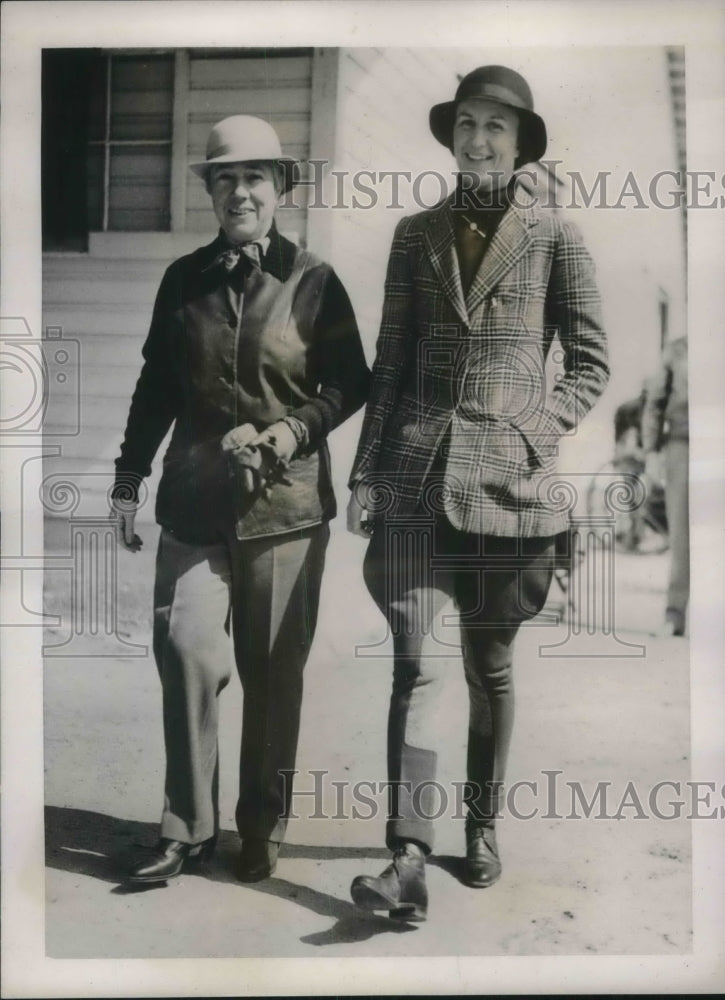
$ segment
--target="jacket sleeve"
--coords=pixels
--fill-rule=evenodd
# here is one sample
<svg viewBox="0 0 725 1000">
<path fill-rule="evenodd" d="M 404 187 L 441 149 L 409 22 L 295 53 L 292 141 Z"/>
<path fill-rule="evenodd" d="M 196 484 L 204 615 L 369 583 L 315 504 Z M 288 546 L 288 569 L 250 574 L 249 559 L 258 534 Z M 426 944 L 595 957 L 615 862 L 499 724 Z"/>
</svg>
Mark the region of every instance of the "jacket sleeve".
<svg viewBox="0 0 725 1000">
<path fill-rule="evenodd" d="M 349 481 L 351 489 L 368 474 L 376 471 L 381 444 L 387 423 L 395 406 L 401 381 L 408 362 L 413 316 L 413 286 L 407 249 L 407 230 L 410 218 L 404 218 L 396 226 L 387 268 L 382 319 L 372 372 L 372 383 L 356 455 Z"/>
<path fill-rule="evenodd" d="M 156 299 L 149 332 L 142 351 L 144 363 L 133 394 L 120 454 L 115 463 L 116 471 L 112 497 L 125 500 L 137 500 L 141 480 L 150 474 L 153 458 L 176 416 L 178 395 L 173 382 L 173 369 L 169 362 L 171 356 L 169 347 L 170 325 L 170 293 L 174 283 L 170 268 L 162 280 Z"/>
<path fill-rule="evenodd" d="M 665 417 L 672 386 L 672 370 L 668 354 L 664 353 L 657 371 L 647 382 L 645 393 L 645 401 L 642 414 L 642 422 L 641 433 L 643 450 L 647 452 L 660 450 L 663 442 Z"/>
<path fill-rule="evenodd" d="M 532 443 L 535 448 L 550 451 L 562 435 L 575 429 L 602 393 L 609 379 L 607 340 L 602 321 L 600 296 L 596 285 L 594 264 L 577 227 L 566 220 L 562 225 L 555 249 L 546 301 L 546 324 L 557 332 L 564 356 L 564 371 L 547 394 L 537 432 Z"/>
<path fill-rule="evenodd" d="M 332 430 L 359 409 L 365 402 L 369 387 L 370 372 L 367 365 L 353 309 L 345 288 L 334 271 L 330 268 L 322 292 L 314 329 L 319 385 L 317 395 L 291 411 L 290 415 L 303 423 L 307 431 L 306 451 L 312 452 Z"/>
</svg>

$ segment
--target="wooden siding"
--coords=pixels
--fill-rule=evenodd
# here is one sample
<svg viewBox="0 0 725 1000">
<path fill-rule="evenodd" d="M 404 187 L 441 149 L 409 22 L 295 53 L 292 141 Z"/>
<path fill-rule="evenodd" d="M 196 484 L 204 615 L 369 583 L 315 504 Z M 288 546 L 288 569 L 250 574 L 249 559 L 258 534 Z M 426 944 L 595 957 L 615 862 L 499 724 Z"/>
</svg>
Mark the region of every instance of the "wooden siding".
<svg viewBox="0 0 725 1000">
<path fill-rule="evenodd" d="M 62 331 L 62 341 L 76 341 L 78 361 L 75 367 L 76 349 L 68 352 L 74 369 L 63 382 L 51 379 L 44 433 L 45 443 L 61 445 L 61 455 L 44 459 L 44 478 L 59 475 L 78 484 L 83 496 L 83 508 L 77 513 L 98 516 L 107 511 L 105 494 L 113 479 L 114 461 L 120 447 L 130 400 L 142 363 L 141 349 L 147 332 L 156 291 L 167 261 L 158 259 L 105 259 L 86 256 L 48 255 L 43 260 L 43 327 Z M 153 518 L 150 503 L 142 512 L 142 519 Z M 155 493 L 158 469 L 149 483 Z"/>
<path fill-rule="evenodd" d="M 189 67 L 187 157 L 189 161 L 204 159 L 208 131 L 215 122 L 228 115 L 239 114 L 259 115 L 272 123 L 278 134 L 285 154 L 305 160 L 310 154 L 312 55 L 310 55 L 268 59 L 243 56 L 218 58 L 192 55 Z M 193 176 L 187 184 L 185 229 L 190 232 L 210 233 L 215 230 L 215 221 L 203 183 Z M 282 210 L 278 218 L 279 229 L 302 242 L 306 235 L 306 211 Z"/>
<path fill-rule="evenodd" d="M 401 217 L 419 210 L 412 197 L 412 179 L 425 170 L 437 170 L 452 183 L 453 157 L 429 134 L 428 113 L 432 104 L 450 97 L 455 91 L 460 56 L 454 51 L 446 53 L 398 48 L 347 48 L 340 51 L 340 101 L 335 169 L 346 171 L 350 177 L 357 171 L 410 171 L 411 182 L 400 179 L 399 201 L 403 208 L 392 208 L 390 180 L 374 185 L 378 204 L 365 210 L 334 210 L 332 257 L 353 301 L 368 356 L 372 359 L 382 311 L 384 278 L 394 227 Z M 366 205 L 368 196 L 357 196 Z"/>
</svg>

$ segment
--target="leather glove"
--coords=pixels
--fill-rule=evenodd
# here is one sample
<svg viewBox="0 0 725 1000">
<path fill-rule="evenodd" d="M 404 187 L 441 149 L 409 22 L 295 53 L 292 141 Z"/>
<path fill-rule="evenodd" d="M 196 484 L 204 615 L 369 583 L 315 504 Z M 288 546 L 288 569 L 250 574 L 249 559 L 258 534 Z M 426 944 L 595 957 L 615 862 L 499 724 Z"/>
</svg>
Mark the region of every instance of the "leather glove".
<svg viewBox="0 0 725 1000">
<path fill-rule="evenodd" d="M 260 448 L 270 448 L 279 461 L 288 464 L 297 449 L 297 439 L 288 424 L 283 421 L 278 421 L 264 430 L 251 442 L 252 446 Z"/>
<path fill-rule="evenodd" d="M 243 498 L 256 496 L 263 491 L 266 481 L 266 471 L 263 467 L 263 453 L 258 449 L 248 445 L 241 448 L 237 448 L 229 453 L 230 468 L 238 489 Z"/>
<path fill-rule="evenodd" d="M 297 441 L 291 429 L 284 422 L 278 422 L 257 435 L 243 447 L 235 447 L 229 451 L 229 459 L 239 489 L 243 497 L 255 497 L 263 493 L 268 496 L 273 482 L 291 483 L 285 474 L 291 458 L 297 445 Z"/>
<path fill-rule="evenodd" d="M 258 435 L 257 429 L 250 423 L 246 423 L 234 428 L 225 434 L 221 441 L 221 447 L 224 452 L 228 452 L 245 447 L 251 443 Z"/>
</svg>

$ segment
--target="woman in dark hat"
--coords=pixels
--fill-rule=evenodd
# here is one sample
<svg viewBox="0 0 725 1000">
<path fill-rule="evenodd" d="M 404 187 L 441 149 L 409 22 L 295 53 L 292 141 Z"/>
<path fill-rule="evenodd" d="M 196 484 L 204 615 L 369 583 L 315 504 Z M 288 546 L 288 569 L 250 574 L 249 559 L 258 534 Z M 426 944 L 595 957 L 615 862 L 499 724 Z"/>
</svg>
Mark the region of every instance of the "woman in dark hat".
<svg viewBox="0 0 725 1000">
<path fill-rule="evenodd" d="M 434 106 L 429 116 L 432 133 L 455 155 L 458 171 L 456 191 L 440 205 L 402 220 L 396 228 L 389 261 L 384 308 L 370 396 L 350 482 L 349 528 L 370 540 L 363 568 L 368 589 L 390 624 L 394 643 L 394 671 L 388 723 L 388 769 L 392 792 L 386 838 L 394 858 L 379 877 L 357 876 L 350 891 L 358 906 L 408 920 L 426 919 L 425 858 L 433 848 L 432 816 L 441 805 L 435 790 L 436 754 L 433 732 L 438 691 L 456 637 L 447 632 L 441 612 L 452 597 L 460 613 L 460 636 L 469 698 L 464 881 L 476 889 L 491 885 L 502 873 L 494 830 L 513 725 L 512 649 L 519 627 L 543 608 L 552 575 L 556 536 L 567 528 L 567 513 L 555 505 L 555 457 L 560 436 L 571 433 L 602 392 L 608 378 L 607 352 L 592 262 L 576 227 L 538 205 L 516 186 L 516 169 L 544 155 L 547 134 L 525 79 L 507 67 L 485 65 L 462 79 L 454 100 Z M 553 384 L 546 384 L 545 365 L 556 330 L 564 357 L 563 372 Z"/>
<path fill-rule="evenodd" d="M 331 267 L 281 236 L 273 222 L 279 197 L 296 182 L 297 164 L 283 155 L 274 128 L 259 118 L 237 114 L 218 123 L 209 136 L 206 159 L 190 166 L 204 181 L 221 229 L 215 241 L 174 262 L 162 279 L 144 352 L 145 361 L 131 405 L 113 493 L 121 543 L 135 551 L 141 543 L 133 528 L 140 485 L 168 428 L 174 427 L 157 496 L 156 517 L 162 527 L 156 564 L 154 650 L 162 686 L 166 776 L 160 839 L 150 855 L 135 862 L 127 878 L 134 884 L 164 883 L 214 847 L 218 830 L 217 700 L 230 678 L 229 629 L 244 694 L 237 826 L 243 842 L 236 875 L 244 882 L 262 880 L 274 870 L 289 810 L 301 707 L 303 669 L 313 640 L 330 519 L 336 514 L 326 435 L 365 402 L 369 375 L 349 298 Z"/>
</svg>

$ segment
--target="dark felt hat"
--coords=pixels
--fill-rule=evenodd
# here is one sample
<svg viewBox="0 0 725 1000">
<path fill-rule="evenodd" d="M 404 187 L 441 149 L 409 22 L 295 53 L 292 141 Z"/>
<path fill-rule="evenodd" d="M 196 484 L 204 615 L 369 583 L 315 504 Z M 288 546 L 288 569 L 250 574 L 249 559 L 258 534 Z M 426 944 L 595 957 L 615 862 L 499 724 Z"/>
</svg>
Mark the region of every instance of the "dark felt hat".
<svg viewBox="0 0 725 1000">
<path fill-rule="evenodd" d="M 429 118 L 431 131 L 437 140 L 453 152 L 453 129 L 457 104 L 464 100 L 480 98 L 497 102 L 516 111 L 520 121 L 519 136 L 520 154 L 517 161 L 517 165 L 538 160 L 544 155 L 547 143 L 546 127 L 541 117 L 535 113 L 531 89 L 525 79 L 512 69 L 497 65 L 479 67 L 468 74 L 459 83 L 454 100 L 435 105 L 431 110 Z"/>
</svg>

